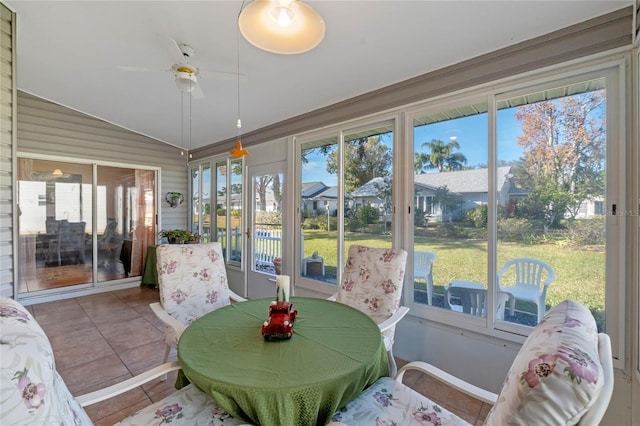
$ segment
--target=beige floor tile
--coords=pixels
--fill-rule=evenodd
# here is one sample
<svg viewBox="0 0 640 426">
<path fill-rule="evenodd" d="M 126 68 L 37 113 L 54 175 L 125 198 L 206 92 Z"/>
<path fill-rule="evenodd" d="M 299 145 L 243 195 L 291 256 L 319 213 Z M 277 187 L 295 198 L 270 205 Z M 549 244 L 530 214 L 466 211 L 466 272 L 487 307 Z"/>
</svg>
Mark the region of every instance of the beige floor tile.
<svg viewBox="0 0 640 426">
<path fill-rule="evenodd" d="M 152 403 L 150 399 L 142 389 L 138 387 L 122 394 L 104 401 L 89 406 L 85 409 L 91 419 L 102 419 L 116 414 L 119 415 L 125 410 L 130 407 L 142 404 L 143 407 Z"/>
<path fill-rule="evenodd" d="M 77 395 L 85 393 L 91 388 L 107 382 L 111 379 L 119 377 L 122 378 L 127 378 L 132 376 L 120 359 L 115 353 L 91 360 L 87 360 L 87 362 L 67 369 L 59 369 L 58 371 L 67 385 L 73 395 Z"/>
<path fill-rule="evenodd" d="M 56 353 L 56 366 L 58 370 L 65 370 L 83 366 L 85 364 L 92 364 L 96 360 L 102 359 L 106 356 L 117 356 L 113 350 L 105 340 L 97 340 L 78 344 L 58 351 L 59 357 Z"/>
<path fill-rule="evenodd" d="M 166 346 L 164 340 L 161 339 L 123 351 L 119 351 L 120 358 L 130 371 L 135 375 L 149 370 L 163 363 L 163 359 Z M 176 360 L 175 351 L 170 354 L 168 361 L 172 361 Z"/>
<path fill-rule="evenodd" d="M 117 353 L 124 352 L 147 344 L 152 342 L 163 341 L 163 333 L 150 323 L 143 318 L 139 317 L 123 321 L 101 324 L 97 327 Z"/>
<path fill-rule="evenodd" d="M 39 305 L 34 305 L 35 318 L 43 329 L 45 325 L 62 322 L 78 320 L 87 317 L 86 313 L 78 303 L 74 299 L 57 302 L 50 302 Z"/>
<path fill-rule="evenodd" d="M 50 340 L 55 337 L 76 331 L 91 329 L 96 329 L 95 325 L 91 319 L 85 315 L 76 319 L 70 319 L 58 322 L 40 324 Z"/>
</svg>

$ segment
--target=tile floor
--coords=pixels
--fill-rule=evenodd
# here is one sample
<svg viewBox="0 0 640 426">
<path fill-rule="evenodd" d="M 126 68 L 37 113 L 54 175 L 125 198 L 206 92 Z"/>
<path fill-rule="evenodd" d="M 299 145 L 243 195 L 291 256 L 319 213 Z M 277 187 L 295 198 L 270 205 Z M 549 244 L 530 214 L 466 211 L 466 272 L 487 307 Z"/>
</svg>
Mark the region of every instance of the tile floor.
<svg viewBox="0 0 640 426">
<path fill-rule="evenodd" d="M 77 396 L 119 382 L 161 364 L 165 347 L 162 334 L 162 326 L 148 307 L 150 303 L 158 300 L 158 290 L 145 287 L 140 287 L 28 306 L 31 311 L 47 334 L 53 346 L 57 368 L 72 393 Z M 175 371 L 166 381 L 155 380 L 112 399 L 87 407 L 87 412 L 96 425 L 110 425 L 150 403 L 174 392 Z M 405 375 L 405 383 L 457 414 L 472 424 L 480 425 L 491 407 L 443 385 L 427 376 L 416 373 Z M 398 365 L 402 366 L 406 362 L 398 359 Z M 169 360 L 176 359 L 174 350 Z"/>
</svg>

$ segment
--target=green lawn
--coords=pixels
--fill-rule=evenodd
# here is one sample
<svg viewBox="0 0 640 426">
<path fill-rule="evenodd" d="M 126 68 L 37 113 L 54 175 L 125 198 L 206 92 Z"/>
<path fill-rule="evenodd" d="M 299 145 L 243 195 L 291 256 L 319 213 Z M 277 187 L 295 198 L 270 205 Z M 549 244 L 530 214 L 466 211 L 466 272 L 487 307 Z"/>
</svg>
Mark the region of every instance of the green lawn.
<svg viewBox="0 0 640 426">
<path fill-rule="evenodd" d="M 601 251 L 573 249 L 567 246 L 552 244 L 538 244 L 498 243 L 498 268 L 508 259 L 516 257 L 531 257 L 539 259 L 551 265 L 557 277 L 549 287 L 546 300 L 547 306 L 552 306 L 566 299 L 575 300 L 589 307 L 595 312 L 604 312 L 605 252 Z M 458 279 L 475 281 L 487 285 L 487 246 L 486 241 L 439 239 L 415 237 L 415 249 L 433 251 L 439 256 L 434 265 L 433 274 L 436 293 L 444 293 L 444 288 L 451 280 Z M 305 256 L 310 256 L 315 250 L 324 258 L 326 274 L 335 274 L 337 263 L 336 257 L 337 231 L 304 230 Z M 358 244 L 376 247 L 391 247 L 391 237 L 386 235 L 346 233 L 345 254 L 351 244 Z"/>
</svg>

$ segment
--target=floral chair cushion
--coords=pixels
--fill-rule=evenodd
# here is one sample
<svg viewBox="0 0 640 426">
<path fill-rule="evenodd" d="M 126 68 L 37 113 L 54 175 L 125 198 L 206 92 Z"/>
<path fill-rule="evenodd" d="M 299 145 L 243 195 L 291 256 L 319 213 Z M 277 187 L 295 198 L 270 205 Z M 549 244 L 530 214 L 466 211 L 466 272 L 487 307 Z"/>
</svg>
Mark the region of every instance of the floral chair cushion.
<svg viewBox="0 0 640 426">
<path fill-rule="evenodd" d="M 217 406 L 211 398 L 192 385 L 188 385 L 160 401 L 146 407 L 127 418 L 116 424 L 116 426 L 158 426 L 166 424 L 177 425 L 204 425 L 221 426 L 248 425 L 244 422 L 234 418 L 221 408 Z"/>
<path fill-rule="evenodd" d="M 497 401 L 485 420 L 485 425 L 526 424 L 563 425 L 576 424 L 591 406 L 599 394 L 603 384 L 602 375 L 602 368 L 599 361 L 597 328 L 593 317 L 589 310 L 577 302 L 566 300 L 553 307 L 527 338 L 515 359 L 507 375 Z"/>
<path fill-rule="evenodd" d="M 339 422 L 349 425 L 397 425 L 408 426 L 417 425 L 422 426 L 435 425 L 470 426 L 467 422 L 403 384 L 389 377 L 379 379 L 352 401 L 333 415 L 332 421 Z"/>
<path fill-rule="evenodd" d="M 167 313 L 186 326 L 203 315 L 216 309 L 230 304 L 229 290 L 225 266 L 220 244 L 215 242 L 203 244 L 166 244 L 157 246 L 157 264 L 160 295 L 160 303 Z"/>
<path fill-rule="evenodd" d="M 378 325 L 389 318 L 396 312 L 400 304 L 407 257 L 407 251 L 400 249 L 396 250 L 352 245 L 349 249 L 342 280 L 335 300 L 354 307 L 369 315 Z M 385 342 L 388 348 L 393 342 L 394 327 L 384 332 Z"/>
<path fill-rule="evenodd" d="M 3 297 L 0 300 L 0 347 L 1 371 L 0 378 L 1 424 L 6 425 L 51 425 L 55 424 L 76 425 L 92 425 L 91 421 L 84 410 L 75 400 L 56 370 L 52 347 L 44 332 L 31 315 L 21 304 L 9 298 Z"/>
</svg>

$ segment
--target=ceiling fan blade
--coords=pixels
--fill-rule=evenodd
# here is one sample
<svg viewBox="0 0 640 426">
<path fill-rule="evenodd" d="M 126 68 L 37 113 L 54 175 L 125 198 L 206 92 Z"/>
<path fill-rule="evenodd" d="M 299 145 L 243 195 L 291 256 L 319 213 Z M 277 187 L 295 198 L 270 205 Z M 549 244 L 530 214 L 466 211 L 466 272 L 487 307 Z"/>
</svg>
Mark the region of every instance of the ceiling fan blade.
<svg viewBox="0 0 640 426">
<path fill-rule="evenodd" d="M 199 70 L 198 76 L 208 80 L 219 80 L 238 81 L 238 74 L 233 72 L 226 72 L 203 70 Z M 244 83 L 248 82 L 248 78 L 246 74 L 240 74 L 240 81 Z"/>
<path fill-rule="evenodd" d="M 186 62 L 186 59 L 181 49 L 179 44 L 175 39 L 171 39 L 172 42 L 174 47 L 173 51 L 174 61 L 181 64 Z"/>
<path fill-rule="evenodd" d="M 166 70 L 147 68 L 149 67 L 132 66 L 122 65 L 118 65 L 117 68 L 119 71 L 132 72 L 162 72 Z"/>
<path fill-rule="evenodd" d="M 195 99 L 201 99 L 205 97 L 204 93 L 202 90 L 201 86 L 198 84 L 196 84 L 192 92 L 191 91 L 191 96 Z"/>
</svg>

